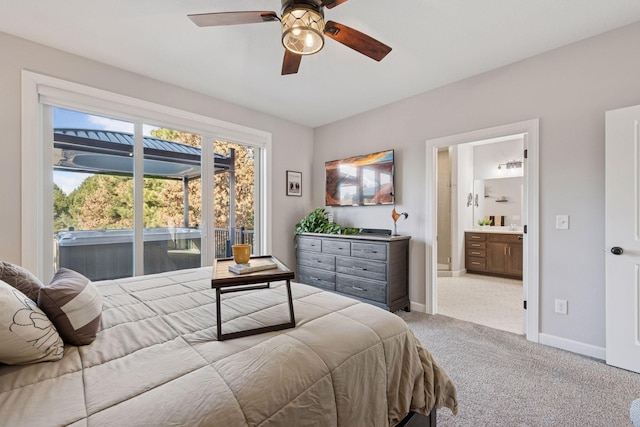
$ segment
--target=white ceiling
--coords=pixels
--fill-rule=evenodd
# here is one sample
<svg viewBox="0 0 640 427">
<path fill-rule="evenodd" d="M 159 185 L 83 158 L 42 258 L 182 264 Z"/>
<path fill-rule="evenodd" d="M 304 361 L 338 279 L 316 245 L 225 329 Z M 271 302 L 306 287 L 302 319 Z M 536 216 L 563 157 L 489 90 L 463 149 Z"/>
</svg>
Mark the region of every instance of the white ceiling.
<svg viewBox="0 0 640 427">
<path fill-rule="evenodd" d="M 405 98 L 640 20 L 640 0 L 350 0 L 338 7 L 325 10 L 325 19 L 336 21 L 365 33 L 392 47 L 392 51 L 380 64 L 328 38 L 321 53 L 303 58 L 298 75 L 280 76 L 284 51 L 280 41 L 280 28 L 277 22 L 220 27 L 199 28 L 187 18 L 186 14 L 243 10 L 274 10 L 280 15 L 281 3 L 275 0 L 0 0 L 0 31 L 83 56 L 311 127 L 322 125 Z"/>
</svg>

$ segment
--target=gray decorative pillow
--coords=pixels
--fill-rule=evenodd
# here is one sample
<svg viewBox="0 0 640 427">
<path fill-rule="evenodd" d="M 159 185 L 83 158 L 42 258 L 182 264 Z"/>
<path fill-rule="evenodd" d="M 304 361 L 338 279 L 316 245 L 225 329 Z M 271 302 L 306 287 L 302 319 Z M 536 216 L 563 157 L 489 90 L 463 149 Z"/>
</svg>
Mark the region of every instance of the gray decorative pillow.
<svg viewBox="0 0 640 427">
<path fill-rule="evenodd" d="M 57 329 L 61 337 L 66 343 L 78 346 L 89 344 L 95 340 L 100 325 L 102 309 L 102 297 L 96 287 L 88 278 L 77 272 L 64 268 L 57 271 L 49 285 L 41 289 L 38 298 L 38 306 L 45 312 Z"/>
<path fill-rule="evenodd" d="M 56 361 L 63 357 L 64 344 L 54 326 L 44 313 L 38 308 L 36 304 L 23 293 L 0 279 L 0 363 L 12 365 L 49 361 Z"/>
<path fill-rule="evenodd" d="M 33 301 L 37 300 L 40 288 L 44 287 L 43 283 L 31 273 L 23 267 L 6 262 L 0 261 L 0 280 L 1 280 L 20 291 Z"/>
</svg>

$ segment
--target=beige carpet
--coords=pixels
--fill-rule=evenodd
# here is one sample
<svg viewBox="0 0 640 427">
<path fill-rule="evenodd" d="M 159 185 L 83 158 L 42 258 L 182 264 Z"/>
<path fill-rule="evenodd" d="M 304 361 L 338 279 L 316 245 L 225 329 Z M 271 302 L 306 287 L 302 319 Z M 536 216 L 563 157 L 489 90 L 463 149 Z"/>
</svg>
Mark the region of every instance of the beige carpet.
<svg viewBox="0 0 640 427">
<path fill-rule="evenodd" d="M 472 274 L 468 274 L 458 277 L 438 277 L 437 281 L 438 303 L 438 313 L 447 316 L 502 330 L 519 334 L 524 334 L 524 325 L 523 294 L 522 281 L 497 277 Z"/>
<path fill-rule="evenodd" d="M 536 427 L 540 426 L 613 427 L 631 427 L 629 413 L 630 403 L 640 396 L 640 375 L 604 364 L 604 362 L 528 341 L 522 336 L 443 316 L 399 311 L 399 316 L 403 318 L 421 341 L 456 384 L 459 404 L 459 414 L 454 417 L 448 409 L 438 410 L 438 427 Z"/>
</svg>

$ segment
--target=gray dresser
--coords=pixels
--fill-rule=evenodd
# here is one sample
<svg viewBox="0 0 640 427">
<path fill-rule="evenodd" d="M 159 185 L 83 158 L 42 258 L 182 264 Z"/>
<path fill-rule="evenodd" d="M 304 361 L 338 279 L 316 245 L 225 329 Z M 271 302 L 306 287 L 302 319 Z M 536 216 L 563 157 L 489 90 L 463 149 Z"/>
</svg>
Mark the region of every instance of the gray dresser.
<svg viewBox="0 0 640 427">
<path fill-rule="evenodd" d="M 304 233 L 297 237 L 297 282 L 306 284 L 352 297 L 392 311 L 403 309 L 409 312 L 408 280 L 409 268 L 409 246 L 410 236 L 355 235 L 340 235 Z"/>
</svg>

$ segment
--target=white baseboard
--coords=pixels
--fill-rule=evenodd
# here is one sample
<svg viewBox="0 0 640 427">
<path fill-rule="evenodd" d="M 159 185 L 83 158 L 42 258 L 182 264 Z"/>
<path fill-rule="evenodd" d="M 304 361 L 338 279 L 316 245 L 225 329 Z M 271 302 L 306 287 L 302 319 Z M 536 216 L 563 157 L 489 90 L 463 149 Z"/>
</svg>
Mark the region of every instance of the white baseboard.
<svg viewBox="0 0 640 427">
<path fill-rule="evenodd" d="M 540 333 L 538 336 L 539 338 L 539 343 L 564 350 L 602 360 L 606 360 L 606 348 L 583 343 L 547 334 Z"/>
<path fill-rule="evenodd" d="M 540 333 L 538 336 L 538 343 L 594 358 L 602 360 L 606 360 L 606 348 L 583 343 L 547 334 Z M 410 301 L 410 309 L 415 312 L 426 313 L 426 305 L 416 302 Z"/>
<path fill-rule="evenodd" d="M 418 303 L 411 301 L 410 302 L 410 307 L 411 311 L 419 312 L 422 313 L 426 313 L 426 306 L 427 305 Z"/>
<path fill-rule="evenodd" d="M 438 270 L 437 275 L 437 277 L 458 277 L 462 276 L 467 273 L 466 272 L 466 269 L 456 271 L 442 270 Z"/>
</svg>

